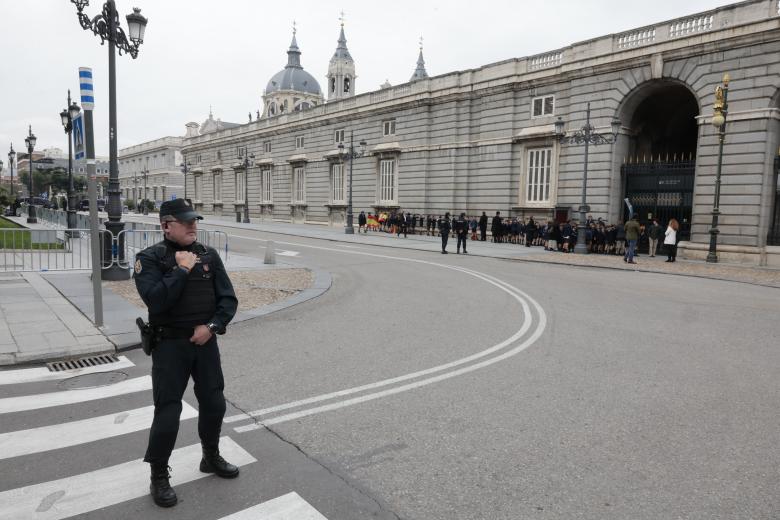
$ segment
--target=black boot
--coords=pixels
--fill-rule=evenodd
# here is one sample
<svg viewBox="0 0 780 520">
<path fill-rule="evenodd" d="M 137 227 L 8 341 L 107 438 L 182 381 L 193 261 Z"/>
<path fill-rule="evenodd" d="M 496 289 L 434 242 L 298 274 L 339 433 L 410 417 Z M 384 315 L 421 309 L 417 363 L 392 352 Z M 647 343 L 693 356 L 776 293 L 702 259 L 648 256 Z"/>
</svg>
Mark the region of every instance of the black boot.
<svg viewBox="0 0 780 520">
<path fill-rule="evenodd" d="M 203 449 L 203 457 L 200 466 L 200 471 L 206 473 L 213 473 L 222 478 L 236 478 L 239 474 L 239 469 L 238 467 L 227 462 L 221 457 L 218 450 L 211 450 Z"/>
<path fill-rule="evenodd" d="M 170 479 L 169 468 L 166 463 L 159 464 L 157 463 L 151 463 L 151 477 L 150 492 L 155 503 L 161 507 L 171 507 L 177 504 L 177 497 L 174 489 L 170 486 L 169 479 Z"/>
</svg>

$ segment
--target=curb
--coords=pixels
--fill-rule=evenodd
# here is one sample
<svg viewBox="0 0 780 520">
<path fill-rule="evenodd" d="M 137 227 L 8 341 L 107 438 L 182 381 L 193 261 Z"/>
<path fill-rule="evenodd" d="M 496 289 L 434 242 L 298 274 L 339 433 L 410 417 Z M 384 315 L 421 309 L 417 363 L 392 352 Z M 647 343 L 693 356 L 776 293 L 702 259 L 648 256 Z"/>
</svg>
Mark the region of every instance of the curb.
<svg viewBox="0 0 780 520">
<path fill-rule="evenodd" d="M 517 262 L 524 262 L 551 265 L 619 271 L 652 273 L 657 274 L 688 277 L 746 284 L 761 287 L 765 287 L 778 289 L 778 286 L 757 282 L 746 281 L 692 273 L 681 273 L 671 272 L 654 269 L 629 269 L 618 266 L 587 265 L 565 262 L 551 262 L 540 259 L 469 253 L 468 257 L 489 258 Z M 402 242 L 397 244 L 382 244 L 364 243 L 355 241 L 341 240 L 335 237 L 325 237 L 297 234 L 284 231 L 272 231 L 241 226 L 236 226 L 229 222 L 223 223 L 206 222 L 203 226 L 215 226 L 254 231 L 264 233 L 325 241 L 374 247 L 388 247 L 425 252 L 435 253 L 438 251 L 431 251 L 417 247 L 405 246 Z M 732 266 L 735 264 L 723 264 Z"/>
</svg>

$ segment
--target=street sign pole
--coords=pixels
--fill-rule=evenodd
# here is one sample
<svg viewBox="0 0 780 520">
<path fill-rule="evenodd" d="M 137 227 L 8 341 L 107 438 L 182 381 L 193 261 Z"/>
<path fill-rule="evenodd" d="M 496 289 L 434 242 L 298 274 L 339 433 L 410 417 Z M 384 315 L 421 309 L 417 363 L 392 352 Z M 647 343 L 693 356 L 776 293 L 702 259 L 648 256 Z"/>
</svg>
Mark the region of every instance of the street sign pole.
<svg viewBox="0 0 780 520">
<path fill-rule="evenodd" d="M 102 282 L 102 272 L 101 249 L 103 249 L 100 238 L 96 185 L 96 167 L 94 143 L 93 118 L 94 98 L 91 68 L 80 67 L 79 73 L 82 107 L 84 111 L 84 126 L 88 183 L 89 216 L 90 224 L 92 276 L 95 323 L 97 327 L 103 326 Z"/>
</svg>

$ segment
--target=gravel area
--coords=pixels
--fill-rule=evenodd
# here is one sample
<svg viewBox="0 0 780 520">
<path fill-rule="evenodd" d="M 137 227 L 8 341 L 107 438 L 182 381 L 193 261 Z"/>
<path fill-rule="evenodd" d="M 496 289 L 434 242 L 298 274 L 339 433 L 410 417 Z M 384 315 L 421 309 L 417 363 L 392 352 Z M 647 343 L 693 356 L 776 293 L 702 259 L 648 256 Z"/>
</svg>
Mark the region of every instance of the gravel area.
<svg viewBox="0 0 780 520">
<path fill-rule="evenodd" d="M 274 270 L 230 272 L 229 275 L 237 295 L 240 311 L 255 309 L 290 297 L 312 286 L 314 279 L 313 273 L 307 269 L 272 269 Z M 103 285 L 139 308 L 146 308 L 136 290 L 135 282 L 131 279 L 126 281 L 104 281 Z"/>
<path fill-rule="evenodd" d="M 710 264 L 699 261 L 689 261 L 677 259 L 675 263 L 666 263 L 664 254 L 652 258 L 642 255 L 634 260 L 638 263 L 634 265 L 627 264 L 623 261 L 622 256 L 600 255 L 581 255 L 547 252 L 548 253 L 533 254 L 520 260 L 523 261 L 606 268 L 669 274 L 678 274 L 749 283 L 774 287 L 780 287 L 780 270 L 730 264 Z"/>
</svg>

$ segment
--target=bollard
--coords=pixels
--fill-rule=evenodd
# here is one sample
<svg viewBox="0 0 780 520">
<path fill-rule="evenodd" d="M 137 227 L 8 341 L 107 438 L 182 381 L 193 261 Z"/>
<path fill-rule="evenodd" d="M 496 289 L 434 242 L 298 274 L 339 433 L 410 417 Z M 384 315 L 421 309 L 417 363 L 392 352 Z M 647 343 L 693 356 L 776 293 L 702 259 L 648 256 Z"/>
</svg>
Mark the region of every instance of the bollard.
<svg viewBox="0 0 780 520">
<path fill-rule="evenodd" d="M 276 262 L 275 258 L 274 243 L 273 241 L 268 241 L 266 246 L 266 250 L 264 260 L 264 264 L 275 264 Z"/>
</svg>

